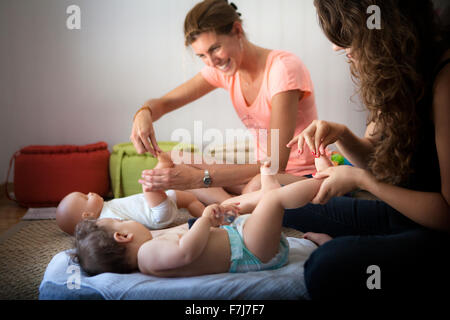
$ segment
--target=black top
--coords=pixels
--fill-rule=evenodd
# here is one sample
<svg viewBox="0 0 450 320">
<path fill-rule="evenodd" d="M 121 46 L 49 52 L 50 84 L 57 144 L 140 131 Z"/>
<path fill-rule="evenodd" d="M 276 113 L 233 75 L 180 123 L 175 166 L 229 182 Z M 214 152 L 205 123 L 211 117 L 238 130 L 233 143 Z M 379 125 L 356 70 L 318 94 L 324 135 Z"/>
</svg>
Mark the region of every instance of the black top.
<svg viewBox="0 0 450 320">
<path fill-rule="evenodd" d="M 425 95 L 420 103 L 423 103 L 423 108 L 418 109 L 419 114 L 422 121 L 422 125 L 419 131 L 418 143 L 412 158 L 411 167 L 412 165 L 413 172 L 406 183 L 402 184 L 403 187 L 414 190 L 428 192 L 441 192 L 441 180 L 438 156 L 435 141 L 435 128 L 432 117 L 431 110 L 432 112 L 433 95 L 432 90 L 435 79 L 439 73 L 450 61 L 450 59 L 446 59 L 437 66 L 433 74 L 432 81 L 428 84 Z"/>
</svg>

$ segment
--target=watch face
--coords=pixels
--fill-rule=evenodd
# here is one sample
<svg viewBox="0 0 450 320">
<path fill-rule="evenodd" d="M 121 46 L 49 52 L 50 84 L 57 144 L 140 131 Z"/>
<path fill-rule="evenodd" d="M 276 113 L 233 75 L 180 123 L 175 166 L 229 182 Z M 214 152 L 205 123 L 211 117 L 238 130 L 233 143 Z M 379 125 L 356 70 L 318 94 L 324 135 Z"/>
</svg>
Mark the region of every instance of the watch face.
<svg viewBox="0 0 450 320">
<path fill-rule="evenodd" d="M 209 177 L 205 177 L 203 180 L 204 184 L 208 186 L 211 185 L 212 181 L 213 180 Z"/>
</svg>

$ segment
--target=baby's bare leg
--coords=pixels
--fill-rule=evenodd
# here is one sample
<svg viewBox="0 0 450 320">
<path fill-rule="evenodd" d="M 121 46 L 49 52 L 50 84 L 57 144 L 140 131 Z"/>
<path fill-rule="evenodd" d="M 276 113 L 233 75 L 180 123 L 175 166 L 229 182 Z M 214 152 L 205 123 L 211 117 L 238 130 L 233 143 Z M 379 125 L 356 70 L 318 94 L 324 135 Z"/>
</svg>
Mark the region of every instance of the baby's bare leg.
<svg viewBox="0 0 450 320">
<path fill-rule="evenodd" d="M 301 207 L 310 202 L 315 196 L 318 191 L 323 180 L 307 179 L 283 187 L 266 193 L 261 199 L 252 214 L 245 223 L 244 230 L 244 240 L 245 244 L 250 251 L 264 263 L 269 261 L 275 256 L 278 251 L 281 233 L 283 216 L 285 209 Z"/>
<path fill-rule="evenodd" d="M 262 194 L 263 194 L 271 190 L 280 188 L 281 186 L 278 180 L 277 179 L 276 172 L 271 172 L 271 164 L 269 160 L 268 162 L 264 162 L 261 166 L 260 170 L 261 182 L 261 188 Z"/>
<path fill-rule="evenodd" d="M 247 214 L 252 212 L 255 208 L 261 197 L 261 191 L 257 191 L 249 193 L 248 193 L 230 198 L 220 203 L 223 205 L 239 203 L 240 214 Z"/>
<path fill-rule="evenodd" d="M 306 177 L 302 176 L 297 176 L 290 174 L 285 174 L 287 173 L 280 174 L 280 173 L 276 175 L 277 181 L 282 185 L 286 185 L 299 181 L 307 179 Z M 243 190 L 242 189 L 242 194 L 248 193 L 260 190 L 261 188 L 261 176 L 262 175 L 258 174 L 247 184 L 245 186 Z"/>
<path fill-rule="evenodd" d="M 171 158 L 169 153 L 159 153 L 158 156 L 158 162 L 156 166 L 155 165 L 155 169 L 159 169 L 168 168 L 174 167 L 174 164 Z"/>
<path fill-rule="evenodd" d="M 205 208 L 205 207 L 195 196 L 195 195 L 189 192 L 185 191 L 176 190 L 177 203 L 177 207 L 180 208 L 186 208 L 192 216 L 197 217 L 201 217 Z"/>
<path fill-rule="evenodd" d="M 258 203 L 263 195 L 271 190 L 280 188 L 281 186 L 277 179 L 277 175 L 273 174 L 269 174 L 269 169 L 270 163 L 261 166 L 261 189 L 257 191 L 248 193 L 225 200 L 221 204 L 223 205 L 235 203 L 239 203 L 240 213 L 241 214 L 251 213 L 256 207 Z"/>
<path fill-rule="evenodd" d="M 301 207 L 310 202 L 316 195 L 323 181 L 314 179 L 305 179 L 271 191 L 265 194 L 261 199 L 252 214 L 248 219 L 244 227 L 244 241 L 248 249 L 263 262 L 268 262 L 274 257 L 278 250 L 281 232 L 284 210 Z M 328 167 L 332 165 L 328 158 L 324 157 L 319 157 L 316 161 L 316 167 L 318 171 L 324 170 Z M 269 182 L 275 177 L 271 176 L 264 176 L 262 167 L 261 177 Z"/>
<path fill-rule="evenodd" d="M 153 191 L 151 192 L 145 191 L 145 187 L 143 185 L 143 190 L 144 196 L 146 200 L 149 207 L 152 208 L 157 206 L 167 199 L 167 196 L 165 192 L 161 190 L 157 191 Z"/>
<path fill-rule="evenodd" d="M 146 191 L 145 190 L 143 185 L 143 191 L 146 201 L 150 208 L 158 206 L 160 204 L 167 199 L 167 196 L 165 192 L 161 190 L 148 192 Z M 154 169 L 157 169 L 173 167 L 174 165 L 169 155 L 165 153 L 159 153 L 158 156 L 158 162 Z"/>
</svg>

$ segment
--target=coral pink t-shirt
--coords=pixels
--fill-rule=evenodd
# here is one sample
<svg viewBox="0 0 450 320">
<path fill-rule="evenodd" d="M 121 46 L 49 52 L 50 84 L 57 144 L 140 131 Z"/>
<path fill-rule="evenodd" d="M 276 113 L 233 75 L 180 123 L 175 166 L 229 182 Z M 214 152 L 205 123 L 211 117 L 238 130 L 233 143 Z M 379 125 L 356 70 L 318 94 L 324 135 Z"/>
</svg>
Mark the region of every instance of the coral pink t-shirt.
<svg viewBox="0 0 450 320">
<path fill-rule="evenodd" d="M 252 104 L 248 106 L 242 93 L 239 72 L 237 72 L 232 76 L 226 76 L 216 68 L 205 66 L 201 71 L 202 76 L 212 85 L 229 91 L 234 108 L 243 123 L 253 134 L 256 140 L 256 159 L 260 160 L 267 156 L 266 145 L 264 138 L 265 134 L 259 134 L 261 129 L 270 130 L 271 108 L 272 99 L 276 94 L 292 90 L 299 90 L 304 92 L 304 96 L 299 102 L 295 132 L 295 136 L 301 133 L 313 120 L 317 119 L 317 112 L 315 102 L 313 86 L 308 70 L 297 56 L 285 51 L 273 50 L 268 54 L 264 75 L 258 96 Z M 298 176 L 315 173 L 314 157 L 306 151 L 299 158 L 296 144 L 291 150 L 286 172 Z"/>
</svg>

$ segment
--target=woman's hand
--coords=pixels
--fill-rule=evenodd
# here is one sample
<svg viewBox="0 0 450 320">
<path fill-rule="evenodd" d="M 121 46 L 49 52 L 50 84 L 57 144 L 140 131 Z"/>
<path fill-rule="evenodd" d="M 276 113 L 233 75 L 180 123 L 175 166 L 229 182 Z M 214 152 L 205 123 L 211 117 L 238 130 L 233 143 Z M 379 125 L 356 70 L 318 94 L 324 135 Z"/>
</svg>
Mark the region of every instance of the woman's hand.
<svg viewBox="0 0 450 320">
<path fill-rule="evenodd" d="M 157 157 L 157 153 L 162 151 L 159 147 L 156 140 L 154 131 L 153 126 L 153 121 L 151 113 L 149 109 L 143 109 L 137 113 L 133 123 L 130 139 L 139 154 L 147 152 L 151 153 L 153 156 Z"/>
<path fill-rule="evenodd" d="M 362 169 L 350 166 L 340 166 L 330 167 L 316 174 L 313 179 L 325 179 L 321 185 L 317 194 L 311 202 L 315 204 L 326 204 L 331 198 L 341 196 L 362 187 L 364 179 L 368 178 L 368 172 Z"/>
<path fill-rule="evenodd" d="M 147 170 L 142 171 L 142 177 L 139 181 L 143 186 L 145 192 L 149 192 L 159 190 L 175 189 L 176 190 L 186 190 L 199 188 L 204 175 L 204 171 L 193 167 L 182 164 L 169 168 Z"/>
<path fill-rule="evenodd" d="M 287 145 L 288 148 L 291 148 L 296 142 L 298 145 L 298 150 L 300 154 L 303 153 L 304 147 L 305 142 L 315 156 L 326 155 L 325 148 L 329 145 L 337 141 L 346 130 L 346 126 L 341 124 L 325 121 L 319 120 L 315 120 L 297 136 L 290 141 Z"/>
<path fill-rule="evenodd" d="M 238 203 L 234 204 L 229 204 L 225 205 L 213 204 L 206 207 L 202 215 L 202 217 L 206 217 L 210 219 L 212 226 L 217 227 L 224 224 L 228 224 L 228 222 L 224 220 L 226 219 L 225 214 L 230 214 L 236 216 L 240 215 L 239 214 L 239 210 Z"/>
</svg>

